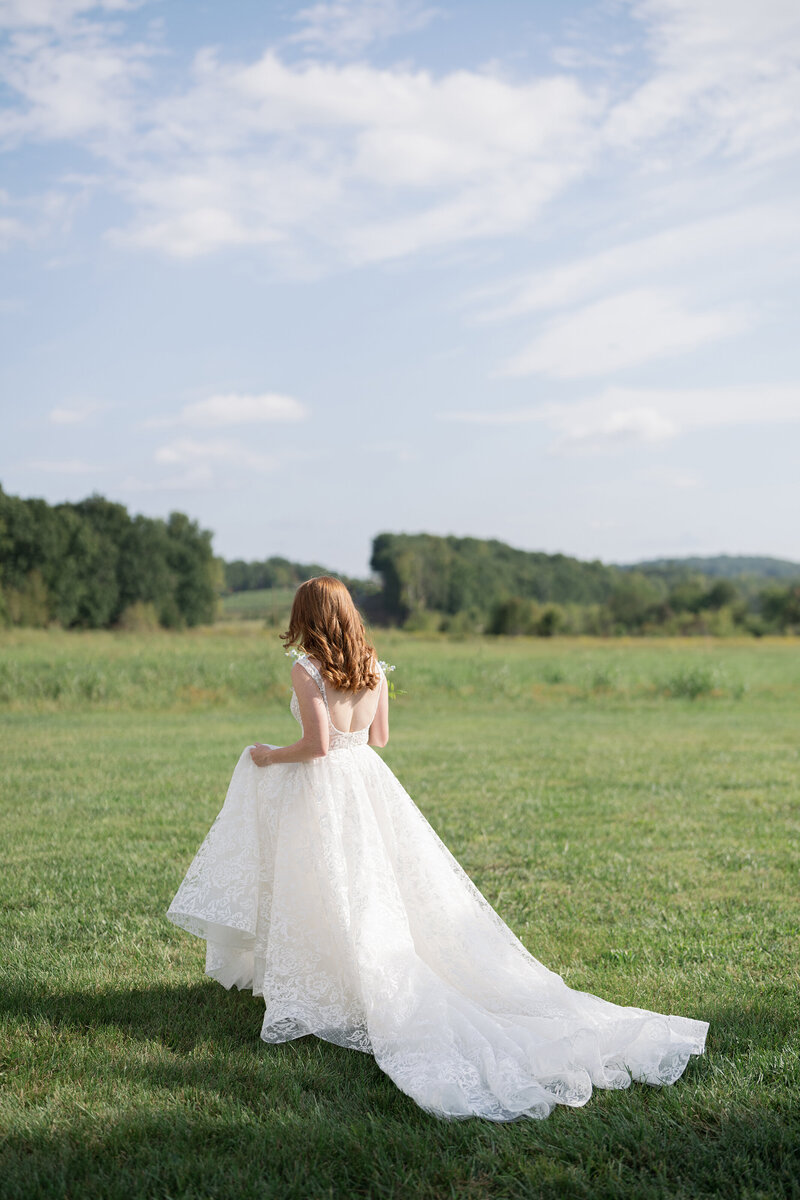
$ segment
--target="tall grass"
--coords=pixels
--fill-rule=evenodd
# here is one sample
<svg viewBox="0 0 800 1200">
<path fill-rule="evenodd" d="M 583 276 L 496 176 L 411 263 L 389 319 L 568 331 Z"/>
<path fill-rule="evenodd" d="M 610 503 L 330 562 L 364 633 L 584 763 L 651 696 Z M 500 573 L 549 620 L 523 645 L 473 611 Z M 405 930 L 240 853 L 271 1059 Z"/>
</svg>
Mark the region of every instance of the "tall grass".
<svg viewBox="0 0 800 1200">
<path fill-rule="evenodd" d="M 647 703 L 667 699 L 740 699 L 753 688 L 763 701 L 779 702 L 797 693 L 800 643 L 788 638 L 697 643 L 691 639 L 608 641 L 600 639 L 514 639 L 421 637 L 396 631 L 376 631 L 375 641 L 380 655 L 397 663 L 394 681 L 399 690 L 411 689 L 430 698 L 458 696 L 462 702 L 479 704 L 509 701 Z M 22 630 L 0 632 L 0 710 L 74 711 L 90 708 L 149 710 L 156 708 L 238 707 L 277 701 L 289 694 L 287 660 L 276 632 L 257 622 L 241 622 L 183 633 L 71 633 Z"/>
</svg>

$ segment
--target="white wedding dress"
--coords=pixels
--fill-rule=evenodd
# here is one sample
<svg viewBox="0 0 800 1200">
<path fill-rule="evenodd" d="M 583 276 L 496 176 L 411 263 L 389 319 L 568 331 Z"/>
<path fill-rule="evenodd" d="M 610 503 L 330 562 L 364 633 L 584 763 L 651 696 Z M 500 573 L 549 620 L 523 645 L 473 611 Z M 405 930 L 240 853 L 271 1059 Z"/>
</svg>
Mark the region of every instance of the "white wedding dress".
<svg viewBox="0 0 800 1200">
<path fill-rule="evenodd" d="M 266 1002 L 261 1038 L 273 1044 L 309 1034 L 371 1054 L 396 1085 L 426 1111 L 443 1118 L 483 1117 L 495 1121 L 546 1117 L 557 1103 L 574 1106 L 586 1104 L 594 1087 L 622 1088 L 632 1081 L 670 1085 L 682 1074 L 691 1055 L 703 1053 L 708 1022 L 617 1005 L 571 988 L 525 949 L 460 867 L 380 756 L 368 744 L 368 728 L 344 734 L 332 725 L 323 678 L 305 657 L 299 659 L 318 684 L 328 711 L 330 746 L 326 757 L 299 763 L 255 767 L 246 748 L 236 766 L 223 807 L 184 878 L 167 914 L 174 923 L 207 941 L 206 972 L 226 987 L 250 988 Z M 297 697 L 292 693 L 291 712 L 300 721 Z"/>
</svg>

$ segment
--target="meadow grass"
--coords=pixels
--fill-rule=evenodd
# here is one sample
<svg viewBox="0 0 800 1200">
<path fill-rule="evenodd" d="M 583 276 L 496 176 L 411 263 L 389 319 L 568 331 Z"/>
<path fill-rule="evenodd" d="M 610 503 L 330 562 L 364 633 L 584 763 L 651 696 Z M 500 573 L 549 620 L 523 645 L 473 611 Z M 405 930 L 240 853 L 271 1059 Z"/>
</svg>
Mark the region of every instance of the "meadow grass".
<svg viewBox="0 0 800 1200">
<path fill-rule="evenodd" d="M 22 631 L 0 634 L 0 718 L 3 837 L 0 1193 L 5 1198 L 374 1198 L 727 1197 L 756 1200 L 799 1195 L 800 1091 L 798 974 L 800 645 L 792 640 L 732 641 L 447 640 L 388 633 L 377 637 L 379 655 L 396 664 L 391 743 L 380 752 L 459 860 L 532 953 L 576 987 L 621 1003 L 707 1019 L 711 1024 L 707 1050 L 673 1087 L 596 1093 L 582 1110 L 557 1108 L 549 1119 L 498 1126 L 480 1120 L 446 1123 L 422 1113 L 366 1056 L 308 1038 L 278 1047 L 259 1042 L 263 1002 L 203 977 L 203 944 L 166 922 L 164 911 L 219 807 L 240 749 L 251 741 L 294 741 L 296 727 L 288 713 L 289 663 L 274 635 L 246 623 L 185 634 L 68 634 Z"/>
</svg>

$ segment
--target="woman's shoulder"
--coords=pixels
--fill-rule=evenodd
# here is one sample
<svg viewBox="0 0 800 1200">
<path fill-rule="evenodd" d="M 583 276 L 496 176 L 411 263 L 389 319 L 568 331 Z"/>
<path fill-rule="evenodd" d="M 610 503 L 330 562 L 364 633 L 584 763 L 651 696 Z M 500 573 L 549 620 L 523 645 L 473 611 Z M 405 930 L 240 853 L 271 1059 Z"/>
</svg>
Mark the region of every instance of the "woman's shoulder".
<svg viewBox="0 0 800 1200">
<path fill-rule="evenodd" d="M 324 680 L 319 670 L 314 667 L 311 659 L 306 655 L 298 655 L 292 665 L 291 672 L 292 684 L 295 692 L 304 691 L 310 696 L 324 692 Z"/>
<path fill-rule="evenodd" d="M 312 677 L 318 670 L 314 662 L 306 653 L 295 655 L 291 667 L 291 674 L 294 679 Z"/>
</svg>

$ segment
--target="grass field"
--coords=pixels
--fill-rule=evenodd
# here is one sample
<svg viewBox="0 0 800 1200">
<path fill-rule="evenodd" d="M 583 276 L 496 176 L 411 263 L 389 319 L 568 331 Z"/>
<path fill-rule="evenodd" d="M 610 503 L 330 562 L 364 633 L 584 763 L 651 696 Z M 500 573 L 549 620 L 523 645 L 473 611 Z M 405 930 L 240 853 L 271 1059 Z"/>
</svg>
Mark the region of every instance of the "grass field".
<svg viewBox="0 0 800 1200">
<path fill-rule="evenodd" d="M 259 1042 L 263 1001 L 228 991 L 203 976 L 203 944 L 167 923 L 163 913 L 218 809 L 240 749 L 251 741 L 294 741 L 296 728 L 288 712 L 289 666 L 275 635 L 244 621 L 232 627 L 181 634 L 69 634 L 23 631 L 0 634 L 0 721 L 3 817 L 0 1195 L 5 1198 L 293 1198 L 572 1198 L 800 1197 L 800 990 L 798 986 L 800 755 L 800 644 L 793 641 L 428 640 L 395 633 L 379 637 L 378 654 L 396 664 L 392 738 L 382 755 L 492 903 L 534 954 L 577 987 L 616 1001 L 710 1020 L 708 1048 L 673 1088 L 596 1092 L 586 1107 L 501 1127 L 480 1121 L 440 1123 L 403 1096 L 368 1057 L 309 1038 L 278 1047 Z"/>
</svg>

